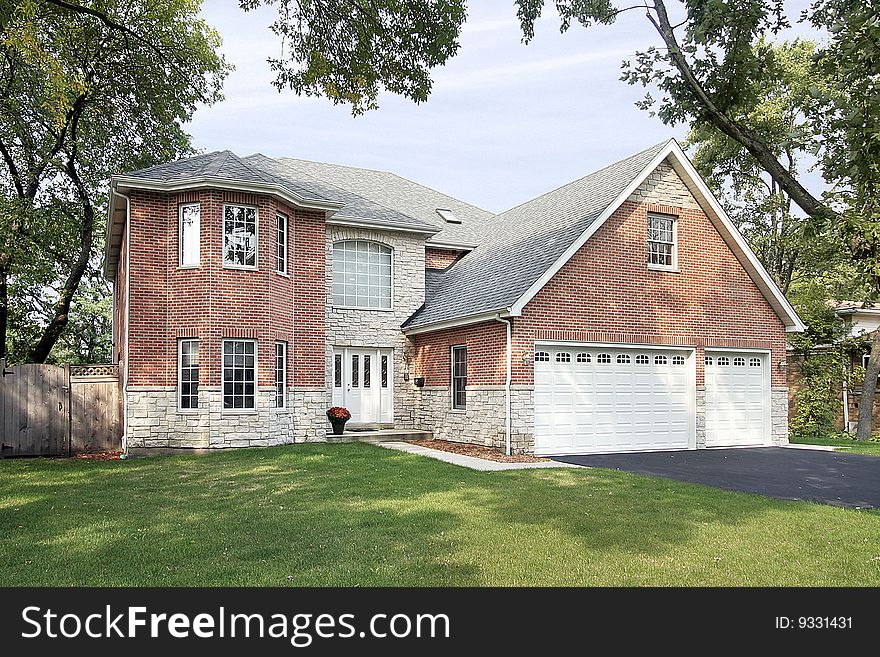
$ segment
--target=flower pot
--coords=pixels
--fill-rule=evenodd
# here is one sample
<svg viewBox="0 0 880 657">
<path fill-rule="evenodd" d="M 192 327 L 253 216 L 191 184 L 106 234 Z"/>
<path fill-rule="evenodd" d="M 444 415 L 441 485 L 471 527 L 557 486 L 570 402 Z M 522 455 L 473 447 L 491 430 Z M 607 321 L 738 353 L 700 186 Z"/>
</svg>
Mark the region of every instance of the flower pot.
<svg viewBox="0 0 880 657">
<path fill-rule="evenodd" d="M 331 419 L 332 430 L 334 435 L 343 435 L 345 425 L 348 420 L 341 419 L 337 420 L 335 419 Z"/>
</svg>

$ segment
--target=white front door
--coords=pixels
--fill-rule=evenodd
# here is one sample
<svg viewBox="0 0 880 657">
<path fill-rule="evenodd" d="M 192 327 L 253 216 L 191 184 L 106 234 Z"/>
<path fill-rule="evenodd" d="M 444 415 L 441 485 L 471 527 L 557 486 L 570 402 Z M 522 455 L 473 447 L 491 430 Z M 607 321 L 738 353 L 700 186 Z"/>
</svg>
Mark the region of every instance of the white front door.
<svg viewBox="0 0 880 657">
<path fill-rule="evenodd" d="M 393 366 L 391 349 L 353 347 L 341 348 L 334 348 L 333 361 L 333 405 L 346 407 L 351 414 L 353 423 L 393 423 Z"/>
<path fill-rule="evenodd" d="M 705 356 L 706 410 L 706 447 L 761 445 L 768 444 L 770 439 L 769 416 L 770 392 L 768 354 L 761 352 L 707 350 Z"/>
<path fill-rule="evenodd" d="M 645 346 L 633 347 L 570 344 L 562 346 L 537 344 L 535 348 L 535 452 L 541 454 L 566 454 L 681 449 L 692 448 L 695 443 L 695 375 L 693 350 Z"/>
</svg>

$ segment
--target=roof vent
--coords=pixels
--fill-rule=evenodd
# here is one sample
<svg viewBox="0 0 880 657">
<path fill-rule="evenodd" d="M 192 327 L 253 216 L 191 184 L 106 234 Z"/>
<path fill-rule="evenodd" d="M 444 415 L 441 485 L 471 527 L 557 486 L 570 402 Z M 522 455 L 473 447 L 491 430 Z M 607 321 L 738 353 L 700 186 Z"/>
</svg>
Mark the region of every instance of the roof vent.
<svg viewBox="0 0 880 657">
<path fill-rule="evenodd" d="M 436 211 L 438 215 L 442 218 L 448 223 L 457 224 L 461 224 L 462 222 L 455 214 L 452 210 L 446 209 L 437 209 Z"/>
</svg>

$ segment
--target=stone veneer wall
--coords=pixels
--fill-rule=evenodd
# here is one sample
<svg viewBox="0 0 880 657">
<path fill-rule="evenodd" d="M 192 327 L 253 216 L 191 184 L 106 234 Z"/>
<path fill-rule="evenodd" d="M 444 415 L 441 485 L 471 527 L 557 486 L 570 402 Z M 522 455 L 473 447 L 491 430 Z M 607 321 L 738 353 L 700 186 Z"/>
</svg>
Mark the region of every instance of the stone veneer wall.
<svg viewBox="0 0 880 657">
<path fill-rule="evenodd" d="M 126 398 L 129 410 L 126 448 L 178 447 L 183 448 L 211 448 L 269 446 L 294 442 L 295 416 L 290 407 L 293 395 L 288 392 L 288 409 L 274 409 L 274 388 L 260 386 L 257 395 L 257 412 L 245 413 L 223 412 L 221 392 L 219 388 L 200 388 L 200 409 L 195 412 L 179 412 L 177 404 L 177 392 L 175 387 L 143 386 L 129 388 Z"/>
<path fill-rule="evenodd" d="M 788 435 L 788 388 L 783 386 L 775 387 L 771 387 L 771 439 L 774 445 L 782 446 L 789 444 Z"/>
<path fill-rule="evenodd" d="M 503 386 L 467 386 L 467 410 L 455 410 L 451 408 L 451 391 L 449 386 L 426 386 L 421 391 L 421 417 L 420 428 L 432 431 L 435 439 L 470 443 L 504 449 L 506 441 L 506 405 L 505 390 Z M 532 452 L 534 446 L 533 425 L 533 388 L 528 386 L 514 386 L 511 390 L 511 445 L 514 453 Z"/>
<path fill-rule="evenodd" d="M 326 286 L 327 290 L 326 325 L 326 392 L 328 404 L 332 397 L 333 347 L 369 347 L 393 349 L 394 421 L 395 428 L 415 428 L 419 412 L 418 389 L 408 379 L 408 363 L 412 361 L 412 344 L 399 328 L 424 302 L 425 288 L 425 257 L 424 236 L 401 232 L 380 231 L 358 228 L 328 225 L 327 232 Z M 335 309 L 332 302 L 332 277 L 333 243 L 341 240 L 362 240 L 376 242 L 392 248 L 393 306 L 391 310 Z"/>
</svg>

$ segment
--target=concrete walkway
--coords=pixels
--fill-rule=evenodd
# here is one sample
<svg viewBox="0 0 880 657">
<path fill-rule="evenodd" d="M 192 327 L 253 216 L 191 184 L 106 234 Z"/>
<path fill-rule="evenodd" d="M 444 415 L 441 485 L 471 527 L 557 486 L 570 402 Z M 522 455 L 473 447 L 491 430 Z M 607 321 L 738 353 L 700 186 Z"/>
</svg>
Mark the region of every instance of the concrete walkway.
<svg viewBox="0 0 880 657">
<path fill-rule="evenodd" d="M 569 467 L 580 467 L 576 465 L 555 461 L 547 461 L 528 463 L 504 463 L 461 454 L 428 448 L 405 442 L 391 441 L 376 442 L 378 446 L 427 457 L 479 471 L 488 472 L 512 470 Z"/>
</svg>

